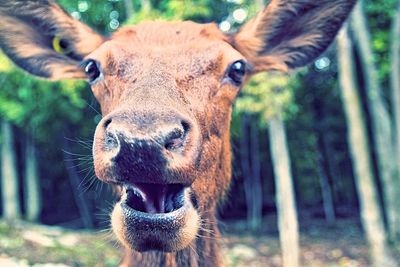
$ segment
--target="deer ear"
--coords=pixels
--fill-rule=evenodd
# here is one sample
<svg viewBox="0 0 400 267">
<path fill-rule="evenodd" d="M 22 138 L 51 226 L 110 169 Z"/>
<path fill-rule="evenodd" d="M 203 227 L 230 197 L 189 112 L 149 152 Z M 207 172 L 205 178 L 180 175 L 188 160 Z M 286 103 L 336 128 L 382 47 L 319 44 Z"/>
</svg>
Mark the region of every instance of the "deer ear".
<svg viewBox="0 0 400 267">
<path fill-rule="evenodd" d="M 254 66 L 255 71 L 279 70 L 284 71 L 305 65 L 309 63 L 317 57 L 330 45 L 341 26 L 351 11 L 356 0 L 301 0 L 297 1 L 289 0 L 272 0 L 266 8 L 255 17 L 243 26 L 237 33 L 232 36 L 232 45 L 246 57 Z"/>
<path fill-rule="evenodd" d="M 0 28 L 0 46 L 4 52 L 8 56 L 20 67 L 34 75 L 55 80 L 66 78 L 85 78 L 84 74 L 79 66 L 80 60 L 98 47 L 104 42 L 104 38 L 100 35 L 96 33 L 87 26 L 71 17 L 52 0 L 15 0 L 13 1 L 0 1 L 0 15 L 1 19 Z"/>
</svg>

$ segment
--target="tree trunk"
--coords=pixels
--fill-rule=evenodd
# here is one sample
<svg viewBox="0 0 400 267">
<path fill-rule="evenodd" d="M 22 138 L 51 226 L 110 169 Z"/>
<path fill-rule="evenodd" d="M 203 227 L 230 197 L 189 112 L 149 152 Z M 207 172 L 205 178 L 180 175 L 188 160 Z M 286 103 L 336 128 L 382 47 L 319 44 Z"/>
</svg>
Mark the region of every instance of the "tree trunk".
<svg viewBox="0 0 400 267">
<path fill-rule="evenodd" d="M 125 11 L 126 19 L 129 19 L 132 15 L 134 10 L 133 8 L 133 4 L 132 0 L 124 0 Z"/>
<path fill-rule="evenodd" d="M 3 217 L 8 220 L 19 219 L 21 216 L 20 207 L 19 192 L 19 188 L 17 168 L 16 157 L 14 147 L 14 136 L 13 132 L 12 127 L 8 122 L 4 121 L 2 123 L 1 135 L 2 133 L 1 160 L 1 170 L 2 172 L 1 181 L 3 212 Z"/>
<path fill-rule="evenodd" d="M 395 130 L 396 136 L 395 135 L 396 145 L 396 160 L 397 164 L 396 175 L 396 180 L 394 180 L 398 183 L 392 186 L 397 189 L 396 194 L 396 202 L 394 203 L 395 207 L 400 207 L 400 183 L 399 179 L 400 175 L 400 0 L 398 4 L 396 13 L 395 13 L 392 25 L 391 42 L 391 78 L 391 96 L 394 119 Z M 393 241 L 400 241 L 400 210 L 397 208 L 396 216 L 393 223 L 396 227 L 392 229 L 390 235 Z"/>
<path fill-rule="evenodd" d="M 41 197 L 40 182 L 37 163 L 36 150 L 31 138 L 27 136 L 26 140 L 25 155 L 25 176 L 24 174 L 25 181 L 24 186 L 26 214 L 26 220 L 35 222 L 39 220 L 41 208 Z"/>
<path fill-rule="evenodd" d="M 332 141 L 330 139 L 329 134 L 324 134 L 322 137 L 325 160 L 328 175 L 331 179 L 331 188 L 333 203 L 334 205 L 334 200 L 337 192 L 339 192 L 343 186 L 343 178 L 338 170 L 341 166 L 338 166 L 337 158 L 335 155 L 336 151 L 333 147 Z"/>
<path fill-rule="evenodd" d="M 338 37 L 338 63 L 341 94 L 343 104 L 348 127 L 348 138 L 355 174 L 355 182 L 358 194 L 362 222 L 371 251 L 373 266 L 379 267 L 384 266 L 395 266 L 393 260 L 390 256 L 386 242 L 384 227 L 379 205 L 376 188 L 373 175 L 371 160 L 368 149 L 368 144 L 367 133 L 363 118 L 360 99 L 357 91 L 356 78 L 353 65 L 353 58 L 351 41 L 348 35 L 348 28 L 342 29 Z"/>
<path fill-rule="evenodd" d="M 250 169 L 249 149 L 248 134 L 248 115 L 244 113 L 241 117 L 241 128 L 240 149 L 240 153 L 241 171 L 243 182 L 245 197 L 246 201 L 247 219 L 247 224 L 250 225 L 251 223 L 250 219 L 251 217 L 250 207 L 251 199 L 250 197 L 251 185 L 249 185 L 249 177 L 251 176 Z"/>
<path fill-rule="evenodd" d="M 330 171 L 328 159 L 330 155 L 327 151 L 326 146 L 327 142 L 323 132 L 323 126 L 320 122 L 324 120 L 324 110 L 318 99 L 314 99 L 313 103 L 314 117 L 314 126 L 317 136 L 317 142 L 318 172 L 321 190 L 325 217 L 326 220 L 329 225 L 333 225 L 336 219 L 335 214 L 333 197 L 332 196 L 332 188 L 329 182 L 329 175 Z"/>
<path fill-rule="evenodd" d="M 141 4 L 141 7 L 142 11 L 148 12 L 150 11 L 152 7 L 151 2 L 150 0 L 140 0 Z"/>
<path fill-rule="evenodd" d="M 276 201 L 278 217 L 278 223 L 281 247 L 283 258 L 283 267 L 295 267 L 299 266 L 299 246 L 298 227 L 296 206 L 292 180 L 291 167 L 284 125 L 283 121 L 280 118 L 276 117 L 270 120 L 269 125 L 269 132 L 272 160 L 275 177 L 276 191 Z"/>
<path fill-rule="evenodd" d="M 249 136 L 250 116 L 247 114 L 243 114 L 241 120 L 241 159 L 241 166 L 244 189 L 246 201 L 247 219 L 247 223 L 251 230 L 256 231 L 260 224 L 261 219 L 259 219 L 257 208 L 258 204 L 256 200 L 257 191 L 262 189 L 261 188 L 255 189 L 261 186 L 254 184 L 254 169 L 251 163 L 254 159 L 254 157 L 251 157 L 250 148 L 253 153 L 253 139 L 250 143 L 249 141 L 250 140 Z"/>
<path fill-rule="evenodd" d="M 336 220 L 333 201 L 332 195 L 332 191 L 331 187 L 329 183 L 328 176 L 325 166 L 326 166 L 325 161 L 321 152 L 319 152 L 318 155 L 318 171 L 321 189 L 325 218 L 328 225 L 334 225 Z"/>
<path fill-rule="evenodd" d="M 90 209 L 88 205 L 88 202 L 84 196 L 83 192 L 79 192 L 80 178 L 77 173 L 76 166 L 73 165 L 71 155 L 68 153 L 64 152 L 64 160 L 66 168 L 73 192 L 74 197 L 80 213 L 85 228 L 93 228 L 94 224 L 92 219 Z M 69 146 L 68 141 L 64 139 L 63 148 L 65 152 Z"/>
<path fill-rule="evenodd" d="M 257 231 L 261 225 L 262 219 L 262 189 L 261 174 L 259 146 L 259 134 L 257 124 L 254 120 L 258 119 L 254 117 L 250 125 L 251 137 L 251 186 L 252 190 L 251 194 L 252 198 L 251 219 L 251 223 L 250 226 L 253 231 Z"/>
<path fill-rule="evenodd" d="M 381 179 L 383 192 L 383 199 L 388 223 L 389 235 L 393 239 L 396 232 L 396 228 L 400 225 L 400 221 L 397 221 L 398 207 L 396 200 L 398 188 L 396 186 L 398 179 L 396 175 L 396 160 L 394 147 L 393 129 L 391 125 L 391 119 L 383 97 L 383 92 L 379 82 L 377 69 L 374 64 L 374 57 L 371 45 L 372 44 L 367 23 L 366 16 L 363 10 L 363 1 L 359 1 L 354 10 L 351 21 L 356 43 L 362 63 L 362 68 L 364 75 L 365 82 L 367 90 L 368 106 L 369 107 L 372 121 L 373 139 L 378 165 L 379 178 Z"/>
</svg>

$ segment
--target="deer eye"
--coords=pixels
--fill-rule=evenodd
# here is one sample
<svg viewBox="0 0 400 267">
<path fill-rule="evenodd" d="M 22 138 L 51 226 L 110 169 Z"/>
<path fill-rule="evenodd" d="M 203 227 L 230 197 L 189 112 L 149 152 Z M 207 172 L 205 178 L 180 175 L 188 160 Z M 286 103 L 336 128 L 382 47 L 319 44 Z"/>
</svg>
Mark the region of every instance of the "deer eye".
<svg viewBox="0 0 400 267">
<path fill-rule="evenodd" d="M 241 85 L 243 81 L 243 79 L 246 73 L 246 64 L 242 59 L 231 64 L 228 70 L 227 75 L 237 86 Z"/>
<path fill-rule="evenodd" d="M 98 62 L 94 60 L 90 59 L 84 62 L 83 63 L 84 70 L 88 78 L 90 83 L 94 83 L 101 75 L 100 66 Z"/>
</svg>

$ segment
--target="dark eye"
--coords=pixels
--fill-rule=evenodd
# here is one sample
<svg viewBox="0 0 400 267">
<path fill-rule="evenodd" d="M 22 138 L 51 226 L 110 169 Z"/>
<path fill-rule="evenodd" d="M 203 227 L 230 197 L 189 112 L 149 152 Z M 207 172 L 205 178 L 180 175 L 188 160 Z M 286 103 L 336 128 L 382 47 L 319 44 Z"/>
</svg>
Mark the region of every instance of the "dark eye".
<svg viewBox="0 0 400 267">
<path fill-rule="evenodd" d="M 83 63 L 84 69 L 85 72 L 88 78 L 90 83 L 92 83 L 94 82 L 100 77 L 101 73 L 99 63 L 94 60 L 89 59 Z"/>
<path fill-rule="evenodd" d="M 240 61 L 237 61 L 232 64 L 231 65 L 228 70 L 227 75 L 236 85 L 241 85 L 243 81 L 243 79 L 246 73 L 246 63 L 242 60 L 238 60 Z"/>
</svg>

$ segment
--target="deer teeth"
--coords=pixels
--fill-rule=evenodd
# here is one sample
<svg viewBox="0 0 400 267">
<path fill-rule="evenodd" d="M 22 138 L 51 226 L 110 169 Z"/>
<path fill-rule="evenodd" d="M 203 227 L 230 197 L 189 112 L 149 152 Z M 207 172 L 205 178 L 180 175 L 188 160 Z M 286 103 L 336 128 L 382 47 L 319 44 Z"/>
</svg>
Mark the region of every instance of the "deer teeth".
<svg viewBox="0 0 400 267">
<path fill-rule="evenodd" d="M 145 195 L 137 188 L 133 186 L 126 186 L 125 189 L 125 194 L 127 195 L 128 193 L 132 193 L 137 197 L 141 199 L 143 201 L 145 201 Z"/>
</svg>

